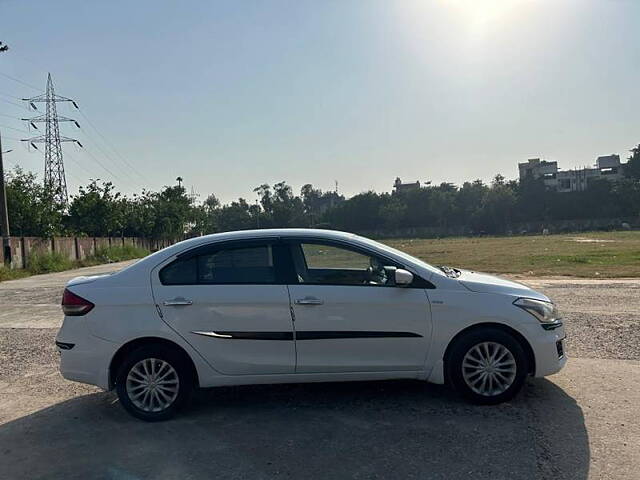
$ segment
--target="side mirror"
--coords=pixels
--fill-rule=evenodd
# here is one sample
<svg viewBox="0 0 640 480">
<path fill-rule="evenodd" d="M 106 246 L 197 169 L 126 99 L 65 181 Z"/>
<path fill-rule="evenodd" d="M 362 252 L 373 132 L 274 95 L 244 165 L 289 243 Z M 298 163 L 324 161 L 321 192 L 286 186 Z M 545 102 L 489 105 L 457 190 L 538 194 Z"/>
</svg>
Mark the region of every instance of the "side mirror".
<svg viewBox="0 0 640 480">
<path fill-rule="evenodd" d="M 402 269 L 395 269 L 395 286 L 406 286 L 410 285 L 413 281 L 414 277 L 412 273 L 406 270 Z"/>
</svg>

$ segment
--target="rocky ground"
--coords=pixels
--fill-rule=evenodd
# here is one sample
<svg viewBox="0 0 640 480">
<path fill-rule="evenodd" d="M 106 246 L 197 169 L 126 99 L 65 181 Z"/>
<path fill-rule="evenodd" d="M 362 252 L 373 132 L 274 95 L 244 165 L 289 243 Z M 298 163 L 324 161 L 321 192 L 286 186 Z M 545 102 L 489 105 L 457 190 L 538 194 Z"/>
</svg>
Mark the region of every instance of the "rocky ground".
<svg viewBox="0 0 640 480">
<path fill-rule="evenodd" d="M 109 265 L 0 283 L 0 478 L 291 478 L 598 478 L 635 479 L 640 465 L 640 361 L 640 280 L 581 280 L 557 278 L 520 279 L 555 299 L 566 317 L 568 366 L 559 374 L 546 379 L 532 379 L 516 401 L 495 407 L 479 407 L 466 404 L 445 388 L 416 382 L 381 382 L 217 388 L 198 394 L 191 409 L 176 420 L 159 424 L 137 422 L 123 412 L 113 394 L 63 380 L 57 372 L 57 355 L 53 341 L 62 318 L 58 304 L 64 281 L 74 276 L 109 271 L 122 265 Z"/>
</svg>

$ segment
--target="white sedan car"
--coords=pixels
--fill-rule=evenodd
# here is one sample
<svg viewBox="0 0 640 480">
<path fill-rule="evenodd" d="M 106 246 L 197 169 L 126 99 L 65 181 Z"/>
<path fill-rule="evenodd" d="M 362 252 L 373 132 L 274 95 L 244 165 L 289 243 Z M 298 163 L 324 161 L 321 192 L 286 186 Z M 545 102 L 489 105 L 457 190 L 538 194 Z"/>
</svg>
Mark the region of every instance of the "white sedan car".
<svg viewBox="0 0 640 480">
<path fill-rule="evenodd" d="M 195 387 L 267 383 L 397 379 L 419 379 L 441 384 L 446 382 L 474 403 L 496 404 L 510 399 L 519 391 L 528 375 L 539 377 L 557 373 L 565 364 L 563 324 L 549 298 L 521 284 L 480 273 L 445 267 L 435 267 L 400 251 L 356 235 L 326 230 L 284 229 L 221 233 L 187 240 L 157 252 L 112 275 L 76 278 L 67 284 L 61 304 L 66 317 L 55 341 L 61 354 L 61 371 L 64 378 L 117 390 L 122 405 L 133 415 L 147 421 L 167 419 L 184 404 Z"/>
</svg>

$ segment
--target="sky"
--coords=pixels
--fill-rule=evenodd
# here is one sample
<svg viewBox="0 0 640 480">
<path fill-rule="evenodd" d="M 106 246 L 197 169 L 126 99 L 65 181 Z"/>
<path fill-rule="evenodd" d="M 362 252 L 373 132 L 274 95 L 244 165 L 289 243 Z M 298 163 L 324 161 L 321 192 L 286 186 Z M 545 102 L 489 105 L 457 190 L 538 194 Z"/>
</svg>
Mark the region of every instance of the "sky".
<svg viewBox="0 0 640 480">
<path fill-rule="evenodd" d="M 58 94 L 77 100 L 81 110 L 59 103 L 59 114 L 78 119 L 81 129 L 61 123 L 61 134 L 79 139 L 85 148 L 64 144 L 65 164 L 70 193 L 93 178 L 112 181 L 126 194 L 175 184 L 178 176 L 203 199 L 212 192 L 225 203 L 240 197 L 255 201 L 254 187 L 286 180 L 297 192 L 305 182 L 327 191 L 337 187 L 347 197 L 367 190 L 390 191 L 397 175 L 404 181 L 464 183 L 478 178 L 488 182 L 497 173 L 516 179 L 518 162 L 537 157 L 558 161 L 562 169 L 594 164 L 596 156 L 617 153 L 624 159 L 640 139 L 638 113 L 640 104 L 640 0 L 373 0 L 111 1 L 107 2 L 0 0 L 0 39 L 11 48 L 0 56 L 0 126 L 8 169 L 17 164 L 43 177 L 43 151 L 29 151 L 19 139 L 38 134 L 18 119 L 40 113 L 26 111 L 19 99 L 43 92 L 50 71 Z"/>
</svg>

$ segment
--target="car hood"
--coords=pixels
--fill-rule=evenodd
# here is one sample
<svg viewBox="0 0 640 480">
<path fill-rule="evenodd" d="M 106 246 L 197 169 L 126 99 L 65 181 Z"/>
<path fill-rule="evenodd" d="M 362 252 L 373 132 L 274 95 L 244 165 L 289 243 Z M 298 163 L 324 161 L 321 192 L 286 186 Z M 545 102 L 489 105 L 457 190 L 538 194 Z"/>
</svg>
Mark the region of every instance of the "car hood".
<svg viewBox="0 0 640 480">
<path fill-rule="evenodd" d="M 465 270 L 459 270 L 461 273 L 457 280 L 468 289 L 474 292 L 483 293 L 503 294 L 508 295 L 538 299 L 545 301 L 551 301 L 548 297 L 543 294 L 532 289 L 524 284 L 484 273 Z"/>
</svg>

